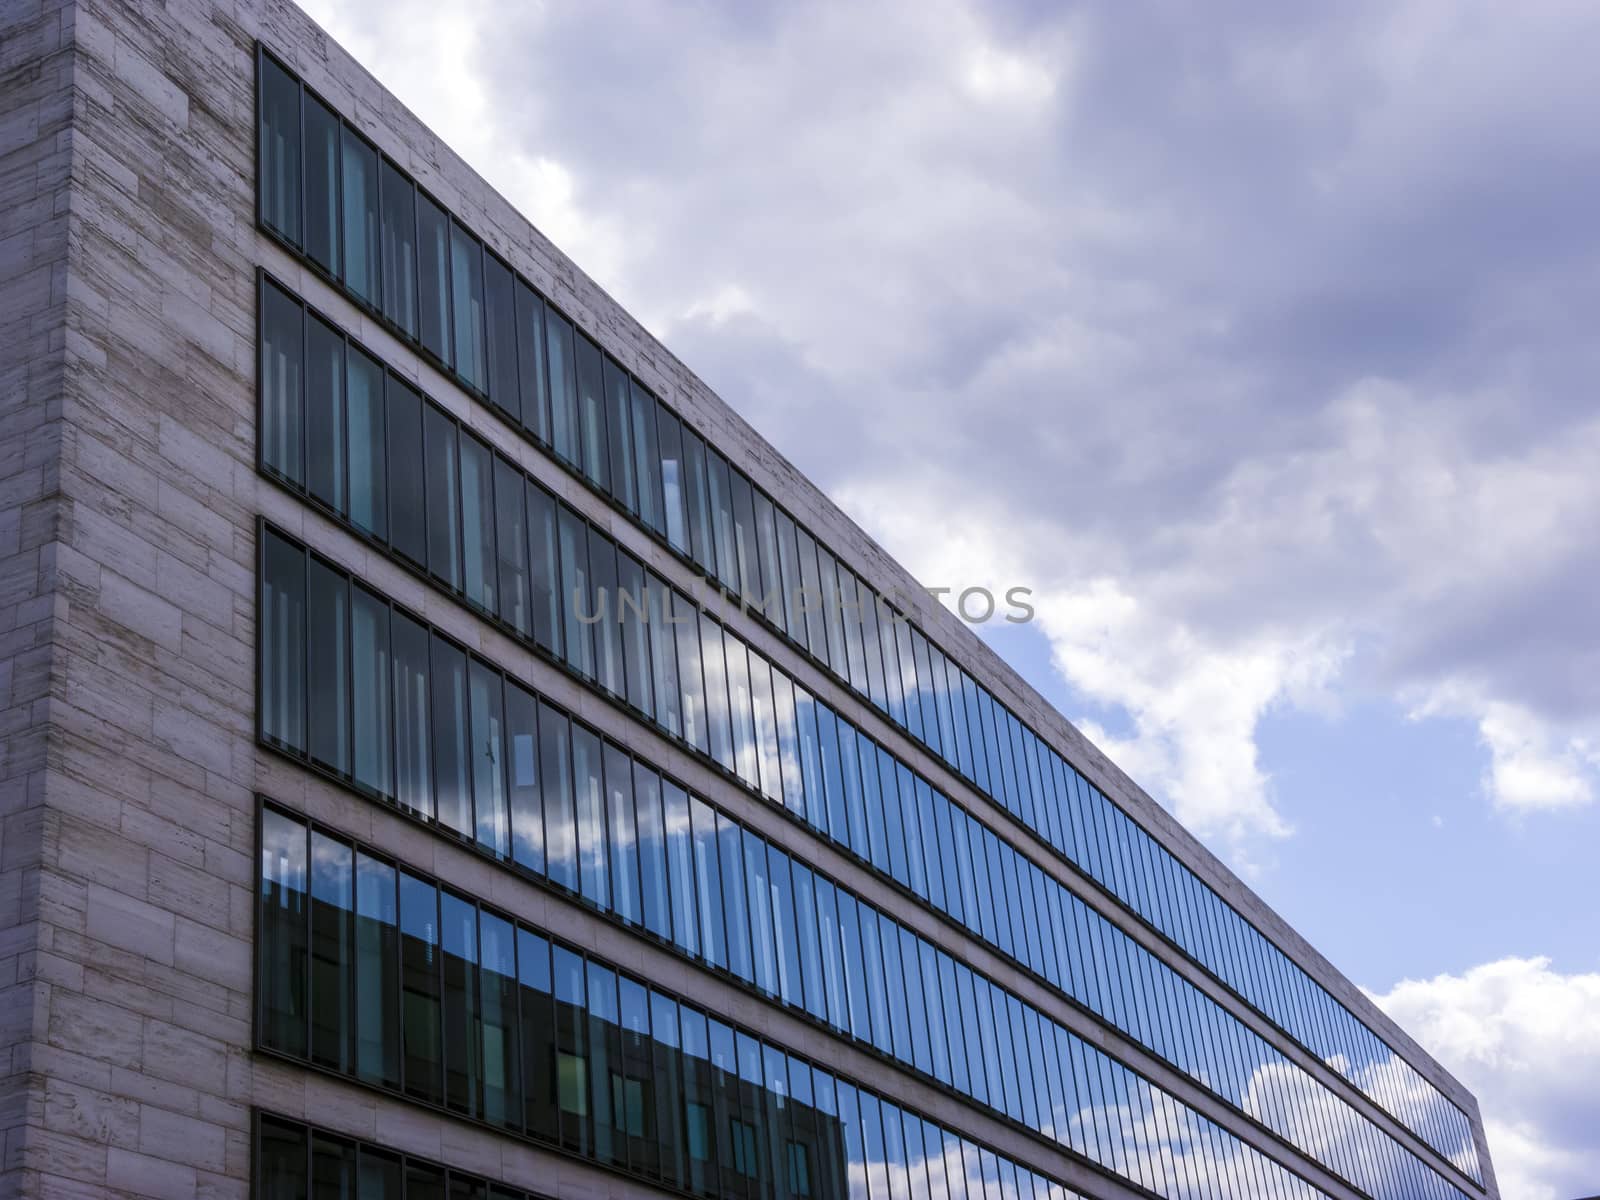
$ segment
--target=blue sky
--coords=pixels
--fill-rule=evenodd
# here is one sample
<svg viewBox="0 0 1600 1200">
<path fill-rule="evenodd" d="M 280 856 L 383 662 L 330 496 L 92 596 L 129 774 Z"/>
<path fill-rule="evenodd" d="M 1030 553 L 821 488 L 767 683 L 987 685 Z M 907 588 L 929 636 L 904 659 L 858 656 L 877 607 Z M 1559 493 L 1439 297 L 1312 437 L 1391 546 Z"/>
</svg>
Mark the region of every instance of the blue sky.
<svg viewBox="0 0 1600 1200">
<path fill-rule="evenodd" d="M 1594 848 L 1600 840 L 1600 639 L 1595 622 L 1595 528 L 1600 527 L 1600 220 L 1600 78 L 1592 68 L 1600 13 L 1591 3 L 1412 0 L 1313 6 L 1225 0 L 1201 7 L 926 0 L 859 5 L 315 2 L 313 16 L 926 583 L 1034 588 L 1038 621 L 985 632 L 1010 662 L 1479 1094 L 1505 1196 L 1563 1200 L 1600 1187 L 1600 944 Z"/>
</svg>

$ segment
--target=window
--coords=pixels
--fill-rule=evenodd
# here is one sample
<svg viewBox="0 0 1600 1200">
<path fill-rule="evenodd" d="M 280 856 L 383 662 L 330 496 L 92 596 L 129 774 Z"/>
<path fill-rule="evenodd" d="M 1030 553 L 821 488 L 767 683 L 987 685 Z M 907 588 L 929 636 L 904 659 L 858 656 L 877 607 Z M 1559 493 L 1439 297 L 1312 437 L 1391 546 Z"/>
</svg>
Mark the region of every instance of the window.
<svg viewBox="0 0 1600 1200">
<path fill-rule="evenodd" d="M 546 339 L 543 299 L 518 278 L 515 285 L 518 368 L 520 391 L 520 412 L 523 425 L 540 442 L 548 445 L 550 441 L 550 412 L 545 365 Z"/>
<path fill-rule="evenodd" d="M 463 434 L 460 439 L 461 481 L 465 591 L 467 599 L 488 613 L 498 613 L 496 589 L 496 544 L 493 469 L 493 459 L 488 446 L 470 434 Z"/>
<path fill-rule="evenodd" d="M 312 496 L 342 513 L 346 511 L 345 473 L 346 465 L 346 419 L 344 409 L 344 340 L 338 332 L 316 317 L 308 315 L 306 325 L 305 399 L 307 458 L 306 485 Z"/>
<path fill-rule="evenodd" d="M 424 405 L 423 415 L 426 450 L 426 482 L 428 537 L 428 564 L 432 574 L 452 590 L 459 591 L 462 583 L 460 543 L 460 488 L 458 474 L 458 437 L 456 425 L 443 411 L 432 405 Z"/>
<path fill-rule="evenodd" d="M 591 339 L 580 333 L 575 340 L 578 397 L 580 464 L 583 473 L 603 492 L 610 492 L 610 480 L 602 359 L 601 351 Z"/>
<path fill-rule="evenodd" d="M 307 663 L 307 749 L 313 760 L 343 776 L 349 772 L 349 682 L 348 591 L 345 576 L 310 558 L 307 579 L 306 659 Z"/>
<path fill-rule="evenodd" d="M 262 414 L 260 455 L 263 465 L 293 482 L 303 481 L 302 453 L 304 408 L 302 373 L 304 360 L 302 311 L 297 301 L 268 282 L 262 292 L 261 365 Z"/>
<path fill-rule="evenodd" d="M 349 426 L 350 461 L 349 472 L 351 520 L 362 530 L 380 539 L 387 534 L 387 501 L 385 483 L 385 429 L 384 372 L 377 362 L 355 347 L 350 347 L 346 355 L 347 374 L 346 391 Z"/>
<path fill-rule="evenodd" d="M 297 548 L 268 531 L 263 545 L 260 647 L 261 733 L 267 740 L 297 751 L 305 751 L 305 555 Z"/>
<path fill-rule="evenodd" d="M 646 1135 L 645 1114 L 647 1110 L 646 1099 L 646 1086 L 645 1081 L 611 1072 L 612 1096 L 612 1117 L 615 1129 L 626 1136 L 642 1138 Z"/>
<path fill-rule="evenodd" d="M 267 1046 L 294 1055 L 307 1054 L 307 832 L 304 826 L 267 809 L 262 816 L 258 948 L 260 962 L 258 1002 L 260 1006 L 262 1039 Z"/>
<path fill-rule="evenodd" d="M 416 218 L 418 243 L 420 340 L 423 347 L 448 366 L 451 362 L 450 223 L 442 211 L 430 200 L 419 192 L 416 201 Z"/>
<path fill-rule="evenodd" d="M 667 525 L 663 510 L 663 489 L 659 465 L 661 460 L 658 445 L 658 412 L 664 411 L 654 398 L 636 381 L 628 381 L 632 415 L 631 428 L 634 460 L 638 476 L 637 486 L 639 515 L 646 525 L 658 533 L 667 534 Z M 613 436 L 627 437 L 626 425 Z"/>
<path fill-rule="evenodd" d="M 484 300 L 487 363 L 487 389 L 491 401 L 516 423 L 521 419 L 521 396 L 518 374 L 517 324 L 512 271 L 492 253 L 485 251 L 483 258 Z"/>
<path fill-rule="evenodd" d="M 438 893 L 433 885 L 401 871 L 400 890 L 403 1068 L 407 1093 L 430 1103 L 442 1103 L 443 1091 L 441 1036 L 441 989 L 438 947 Z"/>
<path fill-rule="evenodd" d="M 435 814 L 438 820 L 452 830 L 470 837 L 473 831 L 468 754 L 466 657 L 462 651 L 436 633 L 431 638 L 430 675 L 432 698 L 432 735 L 435 771 Z"/>
<path fill-rule="evenodd" d="M 577 387 L 572 323 L 553 309 L 547 308 L 545 314 L 547 341 L 547 362 L 552 413 L 550 444 L 556 454 L 570 464 L 578 465 L 578 435 Z"/>
<path fill-rule="evenodd" d="M 383 290 L 383 313 L 411 338 L 417 337 L 417 268 L 415 187 L 385 158 L 380 165 L 381 191 L 381 275 Z"/>
<path fill-rule="evenodd" d="M 353 779 L 358 785 L 380 796 L 392 796 L 390 721 L 389 611 L 385 602 L 357 585 L 352 588 L 352 738 L 354 753 Z"/>
<path fill-rule="evenodd" d="M 498 567 L 499 615 L 525 637 L 532 637 L 532 628 L 527 564 L 529 543 L 525 513 L 523 476 L 511 463 L 496 456 L 494 463 L 494 506 Z"/>
<path fill-rule="evenodd" d="M 507 808 L 502 680 L 498 672 L 475 660 L 470 663 L 471 767 L 477 842 L 503 857 L 510 852 L 509 825 Z"/>
<path fill-rule="evenodd" d="M 396 770 L 396 799 L 401 806 L 424 816 L 433 816 L 432 763 L 432 740 L 430 715 L 429 634 L 424 627 L 400 613 L 391 613 L 391 623 L 394 699 Z"/>
<path fill-rule="evenodd" d="M 612 482 L 611 495 L 631 513 L 639 513 L 638 484 L 634 461 L 634 443 L 630 434 L 631 422 L 631 406 L 628 373 L 607 356 L 604 361 L 605 419 L 608 430 L 609 477 Z M 653 446 L 650 459 L 654 460 Z"/>
<path fill-rule="evenodd" d="M 392 983 L 399 975 L 400 948 L 397 915 L 396 871 L 392 866 L 358 852 L 356 856 L 355 977 L 354 985 L 355 1001 L 356 1064 L 359 1077 L 387 1087 L 400 1086 L 399 1050 L 400 1028 L 399 1000 Z"/>
<path fill-rule="evenodd" d="M 674 549 L 683 554 L 691 553 L 680 423 L 677 417 L 663 407 L 658 411 L 658 429 L 660 464 L 660 477 L 664 503 L 663 518 L 665 535 Z"/>
<path fill-rule="evenodd" d="M 332 275 L 339 276 L 341 232 L 339 198 L 341 171 L 341 127 L 338 118 L 315 98 L 306 95 L 303 99 L 304 140 L 305 231 L 304 248 L 311 259 Z"/>
<path fill-rule="evenodd" d="M 735 1118 L 730 1118 L 730 1140 L 732 1159 L 731 1165 L 735 1172 L 753 1179 L 758 1176 L 758 1165 L 757 1132 L 753 1124 Z"/>
<path fill-rule="evenodd" d="M 295 244 L 301 243 L 301 144 L 300 89 L 297 81 L 265 55 L 258 57 L 258 72 L 260 80 L 258 162 L 260 216 L 263 222 Z"/>
<path fill-rule="evenodd" d="M 458 224 L 452 222 L 450 232 L 454 363 L 457 374 L 471 387 L 481 392 L 487 390 L 488 382 L 486 366 L 483 291 L 482 249 L 478 242 Z"/>
<path fill-rule="evenodd" d="M 346 285 L 363 300 L 375 305 L 378 299 L 378 161 L 375 149 L 346 126 L 342 138 L 342 210 L 343 278 Z"/>
<path fill-rule="evenodd" d="M 611 907 L 616 914 L 632 924 L 641 924 L 638 835 L 635 818 L 632 763 L 626 754 L 612 744 L 605 744 L 604 749 L 605 809 L 609 827 L 612 894 Z"/>
</svg>

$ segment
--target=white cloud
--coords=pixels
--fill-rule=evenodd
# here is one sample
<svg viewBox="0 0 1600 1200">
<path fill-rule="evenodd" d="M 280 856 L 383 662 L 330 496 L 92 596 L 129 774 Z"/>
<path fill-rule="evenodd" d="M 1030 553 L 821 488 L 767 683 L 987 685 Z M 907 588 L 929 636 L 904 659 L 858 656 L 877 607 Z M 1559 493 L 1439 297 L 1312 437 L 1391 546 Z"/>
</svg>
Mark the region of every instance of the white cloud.
<svg viewBox="0 0 1600 1200">
<path fill-rule="evenodd" d="M 1599 185 L 1588 121 L 1597 82 L 1581 48 L 1596 19 L 1592 6 L 1407 3 L 1189 14 L 1086 4 L 1066 15 L 953 0 L 889 5 L 867 23 L 848 5 L 652 9 L 634 5 L 326 4 L 311 11 L 547 232 L 928 580 L 1030 584 L 1059 670 L 1089 700 L 1127 714 L 1127 739 L 1085 728 L 1199 834 L 1225 839 L 1237 863 L 1290 830 L 1255 746 L 1262 717 L 1280 708 L 1331 710 L 1352 693 L 1402 698 L 1416 713 L 1472 721 L 1486 746 L 1486 791 L 1504 811 L 1539 812 L 1592 802 L 1600 732 L 1600 648 L 1588 617 L 1600 499 L 1600 427 L 1588 398 L 1600 359 L 1584 317 L 1600 290 L 1600 243 L 1583 197 Z"/>
<path fill-rule="evenodd" d="M 1480 1099 L 1490 1151 L 1503 1195 L 1510 1200 L 1567 1200 L 1594 1192 L 1600 1173 L 1600 1067 L 1600 973 L 1559 974 L 1545 958 L 1509 958 L 1473 968 L 1461 975 L 1442 975 L 1426 981 L 1404 981 L 1374 1000 L 1424 1045 Z"/>
</svg>

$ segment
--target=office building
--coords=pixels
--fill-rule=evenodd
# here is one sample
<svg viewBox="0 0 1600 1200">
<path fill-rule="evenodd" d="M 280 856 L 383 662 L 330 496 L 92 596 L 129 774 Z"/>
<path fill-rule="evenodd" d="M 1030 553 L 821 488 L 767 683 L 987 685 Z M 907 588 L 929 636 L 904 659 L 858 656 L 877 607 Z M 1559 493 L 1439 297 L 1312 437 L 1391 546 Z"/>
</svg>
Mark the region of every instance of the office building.
<svg viewBox="0 0 1600 1200">
<path fill-rule="evenodd" d="M 395 1199 L 690 1195 L 772 1200 L 1262 1196 L 1461 1200 L 1498 1196 L 1474 1098 L 1368 1001 L 295 7 L 278 0 L 172 0 L 164 5 L 0 0 L 0 376 L 4 381 L 0 524 L 3 858 L 4 1194 Z"/>
</svg>

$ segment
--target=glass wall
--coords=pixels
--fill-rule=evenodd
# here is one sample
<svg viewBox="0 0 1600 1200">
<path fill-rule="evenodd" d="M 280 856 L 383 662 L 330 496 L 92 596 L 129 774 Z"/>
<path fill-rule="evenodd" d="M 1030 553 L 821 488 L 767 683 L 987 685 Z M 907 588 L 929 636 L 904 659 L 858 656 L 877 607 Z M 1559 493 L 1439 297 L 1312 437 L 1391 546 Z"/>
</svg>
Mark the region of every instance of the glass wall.
<svg viewBox="0 0 1600 1200">
<path fill-rule="evenodd" d="M 963 778 L 1041 836 L 1052 848 L 1474 1179 L 1481 1182 L 1469 1123 L 1464 1113 L 1082 775 L 774 501 L 419 189 L 386 158 L 374 169 L 369 147 L 346 128 L 338 172 L 321 165 L 330 113 L 265 52 L 260 55 L 259 207 L 262 223 L 520 430 L 794 645 Z M 262 466 L 277 475 L 296 479 L 295 447 L 309 435 L 295 421 L 295 381 L 264 366 L 264 415 L 284 420 L 263 433 Z M 1082 839 L 1084 829 L 1116 827 L 1127 854 Z M 351 456 L 374 444 L 367 425 Z M 722 735 L 715 708 L 709 734 Z"/>
<path fill-rule="evenodd" d="M 955 1044 L 957 997 L 973 992 L 981 1013 L 1005 1011 L 998 988 L 901 924 L 698 798 L 688 796 L 654 769 L 394 607 L 387 624 L 433 646 L 432 676 L 417 682 L 416 706 L 449 716 L 434 726 L 436 768 L 431 799 L 426 777 L 409 797 L 387 796 L 635 926 L 641 925 L 753 987 L 1034 1128 L 1041 1128 L 1032 1101 L 998 1087 L 993 1062 L 975 1058 L 980 1044 Z M 1134 1038 L 1246 1115 L 1378 1198 L 1460 1195 L 1436 1173 L 1200 990 L 967 814 L 854 733 L 838 748 L 845 722 L 830 717 L 827 757 L 860 781 L 851 800 L 841 788 L 832 806 L 872 807 L 867 833 L 919 862 L 916 893 L 1043 978 L 1069 999 Z M 286 596 L 328 568 L 270 529 L 264 532 L 263 595 Z M 695 872 L 671 869 L 662 829 L 683 830 L 692 841 Z M 270 629 L 262 637 L 267 660 L 293 656 Z M 458 698 L 466 674 L 471 674 L 470 743 Z M 470 780 L 461 775 L 465 743 L 477 748 Z M 352 595 L 383 603 L 351 580 Z M 513 800 L 506 806 L 507 763 L 511 764 Z M 1024 1004 L 1023 1020 L 1049 1020 Z M 340 727 L 340 713 L 328 710 L 324 724 Z M 997 1036 L 1006 1045 L 1009 1025 L 1001 1019 Z"/>
<path fill-rule="evenodd" d="M 266 864 L 299 852 L 314 862 L 310 899 L 300 907 L 313 924 L 341 934 L 326 943 L 328 975 L 354 981 L 352 1002 L 324 1021 L 331 1043 L 381 1045 L 402 1068 L 399 1083 L 370 1078 L 346 1063 L 326 1066 L 518 1135 L 546 1141 L 605 1165 L 702 1195 L 775 1199 L 1073 1195 L 1019 1165 L 712 1013 L 289 813 L 268 804 L 262 808 L 263 896 L 267 896 Z M 1164 1197 L 1212 1197 L 1219 1180 L 1231 1185 L 1225 1194 L 1307 1198 L 1323 1194 L 1089 1045 L 1009 999 L 977 989 L 986 1029 L 1000 1031 L 999 1049 L 984 1067 L 1045 1137 Z M 284 991 L 304 1008 L 317 998 L 293 994 L 315 979 L 317 952 L 308 971 L 293 960 L 305 950 L 278 930 L 289 909 L 262 900 L 259 974 L 285 980 Z M 295 1148 L 316 1155 L 288 1124 L 268 1126 L 277 1140 L 257 1145 L 264 1196 L 293 1195 Z M 305 1042 L 263 1020 L 258 1041 L 267 1050 L 305 1059 Z M 362 913 L 350 900 L 363 892 L 375 901 L 369 911 L 399 912 L 399 926 Z M 397 941 L 400 964 L 368 955 Z M 346 1143 L 325 1148 L 340 1163 L 351 1148 Z"/>
</svg>

